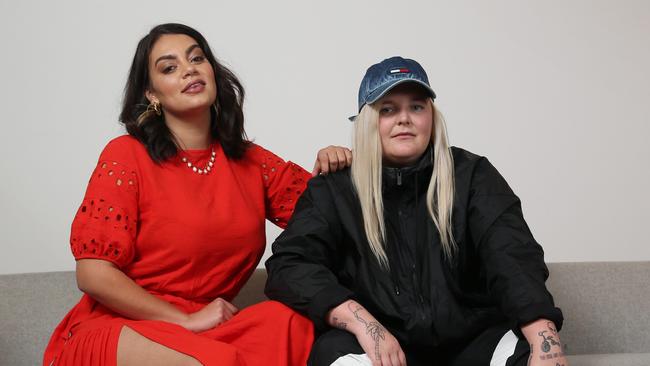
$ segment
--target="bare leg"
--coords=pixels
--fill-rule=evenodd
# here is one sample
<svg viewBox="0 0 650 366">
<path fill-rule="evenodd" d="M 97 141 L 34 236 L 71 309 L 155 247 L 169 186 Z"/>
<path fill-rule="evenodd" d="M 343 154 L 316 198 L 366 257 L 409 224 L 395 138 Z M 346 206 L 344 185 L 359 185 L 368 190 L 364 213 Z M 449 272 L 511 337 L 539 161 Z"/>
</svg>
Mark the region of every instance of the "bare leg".
<svg viewBox="0 0 650 366">
<path fill-rule="evenodd" d="M 203 365 L 199 361 L 192 357 L 155 342 L 141 335 L 127 326 L 123 326 L 119 338 L 117 352 L 117 366 L 136 366 L 149 365 L 172 366 L 199 366 Z"/>
</svg>

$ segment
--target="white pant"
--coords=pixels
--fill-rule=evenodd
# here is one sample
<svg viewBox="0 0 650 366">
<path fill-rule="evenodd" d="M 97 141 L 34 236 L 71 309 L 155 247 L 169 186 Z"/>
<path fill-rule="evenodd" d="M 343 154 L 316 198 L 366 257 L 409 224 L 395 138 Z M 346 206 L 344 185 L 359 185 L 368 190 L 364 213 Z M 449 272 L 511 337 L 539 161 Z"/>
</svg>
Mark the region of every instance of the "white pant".
<svg viewBox="0 0 650 366">
<path fill-rule="evenodd" d="M 518 339 L 516 335 L 512 331 L 508 331 L 501 339 L 497 345 L 490 361 L 490 366 L 506 366 L 507 359 L 514 354 Z M 331 366 L 371 366 L 372 363 L 369 357 L 365 354 L 347 354 L 337 359 Z"/>
<path fill-rule="evenodd" d="M 371 366 L 372 363 L 369 357 L 365 354 L 348 354 L 338 358 L 335 362 L 330 365 L 332 366 Z"/>
</svg>

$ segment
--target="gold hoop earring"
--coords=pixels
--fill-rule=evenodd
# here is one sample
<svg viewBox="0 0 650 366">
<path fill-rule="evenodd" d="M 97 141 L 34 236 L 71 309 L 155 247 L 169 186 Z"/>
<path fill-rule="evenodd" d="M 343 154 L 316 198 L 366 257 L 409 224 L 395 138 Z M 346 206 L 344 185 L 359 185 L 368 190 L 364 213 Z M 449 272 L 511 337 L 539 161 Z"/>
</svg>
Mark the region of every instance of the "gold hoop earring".
<svg viewBox="0 0 650 366">
<path fill-rule="evenodd" d="M 146 111 L 149 112 L 154 112 L 156 115 L 161 116 L 161 106 L 159 102 L 157 101 L 153 101 L 155 102 L 151 102 L 147 107 Z"/>
</svg>

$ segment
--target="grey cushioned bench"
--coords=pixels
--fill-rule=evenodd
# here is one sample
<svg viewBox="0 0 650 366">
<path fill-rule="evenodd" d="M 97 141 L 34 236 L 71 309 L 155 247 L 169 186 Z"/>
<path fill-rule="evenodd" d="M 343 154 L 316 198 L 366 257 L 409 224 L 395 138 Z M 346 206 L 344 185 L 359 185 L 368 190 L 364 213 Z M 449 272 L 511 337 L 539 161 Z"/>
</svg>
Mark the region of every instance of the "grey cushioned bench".
<svg viewBox="0 0 650 366">
<path fill-rule="evenodd" d="M 650 262 L 605 262 L 601 263 L 558 263 L 549 265 L 551 273 L 548 285 L 557 303 L 563 310 L 566 320 L 561 336 L 572 366 L 650 366 Z M 49 273 L 0 275 L 0 366 L 39 365 L 42 361 L 42 352 L 54 327 L 81 295 L 76 286 L 73 272 L 53 272 Z M 240 308 L 264 300 L 263 289 L 266 276 L 264 270 L 258 270 L 234 302 Z"/>
</svg>

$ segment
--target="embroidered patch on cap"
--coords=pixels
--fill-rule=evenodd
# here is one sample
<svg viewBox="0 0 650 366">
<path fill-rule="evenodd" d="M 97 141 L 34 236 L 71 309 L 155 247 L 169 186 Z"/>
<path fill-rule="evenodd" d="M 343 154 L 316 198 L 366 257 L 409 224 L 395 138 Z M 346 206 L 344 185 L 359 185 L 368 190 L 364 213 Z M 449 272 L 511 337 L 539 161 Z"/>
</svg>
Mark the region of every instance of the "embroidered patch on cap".
<svg viewBox="0 0 650 366">
<path fill-rule="evenodd" d="M 389 70 L 390 75 L 391 74 L 404 73 L 409 73 L 410 71 L 409 69 L 403 68 L 396 68 L 394 69 Z"/>
</svg>

